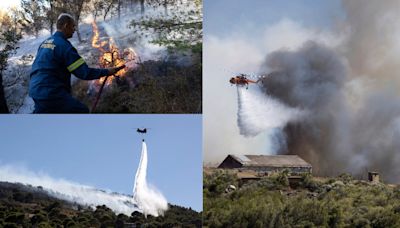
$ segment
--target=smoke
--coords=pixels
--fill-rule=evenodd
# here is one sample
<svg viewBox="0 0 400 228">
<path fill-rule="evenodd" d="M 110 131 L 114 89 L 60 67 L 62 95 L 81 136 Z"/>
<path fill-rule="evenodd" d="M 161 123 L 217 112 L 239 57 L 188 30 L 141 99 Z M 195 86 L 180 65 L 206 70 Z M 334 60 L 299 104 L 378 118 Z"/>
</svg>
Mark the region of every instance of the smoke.
<svg viewBox="0 0 400 228">
<path fill-rule="evenodd" d="M 267 129 L 254 137 L 243 137 L 237 124 L 238 113 L 237 90 L 228 84 L 228 79 L 236 74 L 243 73 L 254 73 L 260 71 L 260 66 L 265 59 L 265 55 L 277 50 L 296 50 L 306 41 L 312 39 L 324 44 L 335 45 L 345 38 L 341 35 L 339 40 L 331 31 L 311 28 L 289 18 L 276 18 L 273 23 L 264 26 L 258 22 L 250 26 L 258 29 L 254 33 L 237 29 L 229 34 L 221 35 L 206 33 L 204 39 L 203 100 L 204 160 L 206 164 L 218 164 L 229 154 L 273 154 L 282 149 L 277 150 L 285 140 L 285 136 L 279 128 Z M 289 110 L 302 110 L 302 113 L 308 111 L 302 108 L 294 108 L 279 102 L 279 106 Z M 276 118 L 283 113 L 273 109 L 267 110 Z M 248 93 L 252 93 L 251 89 L 257 89 L 258 85 L 250 85 Z M 276 98 L 268 97 L 264 99 L 280 101 Z M 262 73 L 271 71 L 266 69 Z"/>
<path fill-rule="evenodd" d="M 144 15 L 140 12 L 140 5 L 136 3 L 123 7 L 120 16 L 115 16 L 105 20 L 103 20 L 103 15 L 98 15 L 96 22 L 101 30 L 105 29 L 103 34 L 107 37 L 112 37 L 119 48 L 121 49 L 133 47 L 140 57 L 141 62 L 142 61 L 163 59 L 169 57 L 169 54 L 164 46 L 151 42 L 155 38 L 159 38 L 159 36 L 168 36 L 164 34 L 158 36 L 154 30 L 137 30 L 137 28 L 131 26 L 131 21 L 140 21 L 152 18 L 156 21 L 159 20 L 180 20 L 188 22 L 187 20 L 201 20 L 201 18 L 195 13 L 197 8 L 195 2 L 191 1 L 180 1 L 179 3 L 166 5 L 170 13 L 166 13 L 163 5 L 146 5 L 145 13 Z M 87 24 L 91 24 L 95 19 L 91 14 L 85 17 L 82 21 Z M 186 19 L 184 16 L 185 14 L 191 14 Z M 174 12 L 178 12 L 176 16 Z"/>
<path fill-rule="evenodd" d="M 253 137 L 270 128 L 283 128 L 287 123 L 298 119 L 306 115 L 302 111 L 294 108 L 290 108 L 270 97 L 263 95 L 261 91 L 257 88 L 249 90 L 241 86 L 237 86 L 238 100 L 238 111 L 237 115 L 240 134 L 246 137 Z"/>
<path fill-rule="evenodd" d="M 277 22 L 270 22 L 263 29 L 263 23 L 257 22 L 249 25 L 257 29 L 254 34 L 240 30 L 245 24 L 229 34 L 217 37 L 206 34 L 204 45 L 204 107 L 203 111 L 204 127 L 204 161 L 219 163 L 229 154 L 256 154 L 265 153 L 298 154 L 312 164 L 316 175 L 335 175 L 346 171 L 360 177 L 365 175 L 367 170 L 374 170 L 380 172 L 385 180 L 392 182 L 400 182 L 400 168 L 399 139 L 400 69 L 400 27 L 398 23 L 400 19 L 400 0 L 379 1 L 343 0 L 341 10 L 328 12 L 335 17 L 332 26 L 314 27 L 306 19 L 294 21 L 290 14 L 277 18 Z M 217 68 L 222 67 L 237 73 L 247 73 L 259 70 L 262 75 L 274 72 L 262 83 L 263 98 L 258 97 L 257 107 L 253 98 L 243 101 L 250 96 L 255 96 L 254 85 L 242 94 L 232 93 L 232 87 L 224 86 L 232 75 L 223 72 Z M 284 111 L 301 110 L 306 116 L 300 115 L 293 119 L 280 118 Z M 272 106 L 271 100 L 286 108 L 279 111 L 275 108 L 264 110 L 261 104 L 265 107 Z M 256 106 L 254 113 L 246 112 L 243 105 Z M 330 23 L 330 15 L 320 21 Z M 278 119 L 283 120 L 278 125 L 270 124 Z M 259 127 L 270 125 L 275 131 L 270 135 L 271 128 Z M 268 139 L 272 144 L 258 142 Z M 273 141 L 274 136 L 285 140 Z M 270 116 L 266 122 L 260 115 L 263 116 Z M 271 151 L 275 146 L 279 146 L 277 150 Z M 268 58 L 260 59 L 260 55 Z M 241 134 L 250 136 L 244 138 Z"/>
<path fill-rule="evenodd" d="M 143 140 L 142 146 L 141 157 L 139 165 L 136 174 L 135 178 L 135 182 L 133 191 L 134 195 L 134 198 L 138 205 L 145 215 L 150 214 L 154 216 L 162 215 L 168 208 L 168 203 L 164 196 L 154 187 L 148 184 L 146 180 L 147 166 L 147 147 L 145 142 Z"/>
<path fill-rule="evenodd" d="M 297 50 L 293 51 L 282 50 L 271 53 L 267 58 L 265 62 L 264 69 L 274 72 L 268 77 L 263 80 L 263 86 L 266 95 L 271 96 L 277 99 L 282 103 L 293 108 L 299 108 L 307 110 L 307 118 L 297 119 L 298 121 L 287 122 L 283 129 L 286 136 L 287 144 L 286 151 L 280 150 L 281 153 L 298 154 L 314 165 L 314 170 L 318 173 L 322 173 L 326 170 L 337 170 L 346 167 L 347 155 L 342 153 L 348 151 L 347 144 L 342 144 L 348 140 L 348 112 L 344 97 L 343 89 L 346 79 L 347 71 L 345 61 L 339 57 L 337 53 L 330 48 L 312 41 L 308 41 Z M 332 152 L 337 151 L 339 145 L 343 145 L 339 152 L 333 157 Z M 332 143 L 332 140 L 339 142 L 338 144 Z M 323 166 L 325 170 L 320 170 Z"/>
<path fill-rule="evenodd" d="M 156 60 L 165 57 L 167 54 L 166 50 L 164 47 L 151 43 L 150 41 L 153 34 L 147 31 L 139 31 L 143 35 L 140 37 L 134 33 L 134 29 L 130 27 L 130 23 L 134 20 L 141 20 L 141 14 L 135 11 L 130 11 L 126 12 L 121 12 L 121 16 L 118 20 L 118 17 L 114 17 L 106 20 L 101 20 L 103 19 L 102 15 L 96 18 L 96 22 L 100 31 L 100 41 L 107 41 L 111 36 L 120 50 L 127 48 L 134 48 L 140 57 L 140 61 L 152 60 Z M 81 21 L 90 26 L 95 19 L 92 15 L 88 15 Z M 153 9 L 148 9 L 146 15 L 150 16 L 150 15 L 154 16 L 157 12 Z"/>
<path fill-rule="evenodd" d="M 345 23 L 347 32 L 348 33 L 346 42 L 343 45 L 343 51 L 351 65 L 352 73 L 351 77 L 366 77 L 376 79 L 380 79 L 376 81 L 379 86 L 385 86 L 388 81 L 398 84 L 400 78 L 396 76 L 398 72 L 398 59 L 400 51 L 400 28 L 398 25 L 400 18 L 398 12 L 400 8 L 400 2 L 396 0 L 388 0 L 383 3 L 379 2 L 371 2 L 367 4 L 363 1 L 357 0 L 355 1 L 343 1 L 344 10 L 346 13 L 346 19 Z"/>
<path fill-rule="evenodd" d="M 54 197 L 68 201 L 90 206 L 94 208 L 98 205 L 105 205 L 117 213 L 122 213 L 130 216 L 132 212 L 139 211 L 133 198 L 129 196 L 112 193 L 109 191 L 102 191 L 90 186 L 84 185 L 61 179 L 55 179 L 43 173 L 35 173 L 24 168 L 10 165 L 2 165 L 0 168 L 0 181 L 15 182 L 32 185 L 33 186 L 42 186 L 44 190 Z"/>
<path fill-rule="evenodd" d="M 281 153 L 297 154 L 311 162 L 317 175 L 333 175 L 343 172 L 350 172 L 358 177 L 365 176 L 367 170 L 375 170 L 383 174 L 385 180 L 391 182 L 400 182 L 399 169 L 400 156 L 398 153 L 400 146 L 398 139 L 400 135 L 400 96 L 399 92 L 400 82 L 398 75 L 400 68 L 398 61 L 400 57 L 400 29 L 397 23 L 400 19 L 398 12 L 400 1 L 372 2 L 366 5 L 364 1 L 342 1 L 346 17 L 337 32 L 342 37 L 346 37 L 334 49 L 315 41 L 306 42 L 296 50 L 284 50 L 276 51 L 268 55 L 262 67 L 262 73 L 274 72 L 271 77 L 264 79 L 263 87 L 266 97 L 271 96 L 287 106 L 307 110 L 308 117 L 287 123 L 283 129 L 287 143 Z"/>
</svg>

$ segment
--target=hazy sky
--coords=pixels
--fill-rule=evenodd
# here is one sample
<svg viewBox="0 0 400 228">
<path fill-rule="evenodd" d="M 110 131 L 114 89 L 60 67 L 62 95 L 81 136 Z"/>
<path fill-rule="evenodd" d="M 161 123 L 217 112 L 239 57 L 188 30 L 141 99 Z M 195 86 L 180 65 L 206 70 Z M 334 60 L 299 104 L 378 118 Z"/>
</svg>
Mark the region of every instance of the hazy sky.
<svg viewBox="0 0 400 228">
<path fill-rule="evenodd" d="M 252 34 L 258 34 L 262 32 L 264 27 L 280 21 L 283 18 L 288 18 L 308 26 L 325 28 L 334 25 L 334 20 L 339 16 L 343 16 L 340 11 L 341 7 L 341 0 L 300 0 L 296 1 L 290 0 L 254 0 L 250 1 L 236 0 L 204 0 L 204 26 L 205 36 L 211 35 L 224 36 L 245 32 Z"/>
<path fill-rule="evenodd" d="M 251 1 L 233 0 L 204 0 L 204 40 L 203 47 L 204 51 L 203 90 L 203 117 L 204 159 L 205 163 L 220 163 L 227 154 L 269 154 L 273 153 L 270 139 L 271 129 L 253 138 L 246 138 L 240 135 L 237 123 L 237 92 L 235 86 L 230 86 L 228 79 L 238 73 L 256 74 L 260 71 L 260 67 L 269 53 L 281 49 L 296 49 L 306 41 L 311 39 L 332 45 L 340 41 L 332 32 L 344 17 L 341 1 L 337 0 L 328 1 L 322 0 L 301 0 L 297 1 L 285 0 L 255 0 Z M 250 86 L 249 90 L 257 89 L 257 86 Z"/>
<path fill-rule="evenodd" d="M 0 10 L 5 10 L 10 7 L 12 7 L 19 6 L 20 4 L 20 0 L 1 0 L 0 3 Z"/>
<path fill-rule="evenodd" d="M 31 171 L 46 174 L 56 179 L 60 178 L 71 181 L 113 191 L 132 195 L 133 182 L 140 157 L 142 136 L 135 132 L 137 127 L 144 127 L 151 128 L 145 137 L 148 149 L 148 165 L 147 180 L 163 193 L 169 202 L 202 211 L 202 164 L 201 115 L 0 115 L 0 166 L 5 165 L 21 166 Z"/>
</svg>

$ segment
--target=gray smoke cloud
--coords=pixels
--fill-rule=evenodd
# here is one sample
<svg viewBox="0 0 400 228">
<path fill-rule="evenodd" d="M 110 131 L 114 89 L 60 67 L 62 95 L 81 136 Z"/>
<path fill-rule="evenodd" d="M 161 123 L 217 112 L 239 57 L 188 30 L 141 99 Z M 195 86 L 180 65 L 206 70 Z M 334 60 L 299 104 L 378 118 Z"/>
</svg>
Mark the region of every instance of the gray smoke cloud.
<svg viewBox="0 0 400 228">
<path fill-rule="evenodd" d="M 274 52 L 268 55 L 262 67 L 262 73 L 275 72 L 269 77 L 264 80 L 263 87 L 267 95 L 275 98 L 291 107 L 304 109 L 309 111 L 308 117 L 295 123 L 288 123 L 283 130 L 286 136 L 287 145 L 278 153 L 298 154 L 312 163 L 315 172 L 319 175 L 332 175 L 347 171 L 357 176 L 365 176 L 367 170 L 376 170 L 383 174 L 385 181 L 396 182 L 400 181 L 398 165 L 400 161 L 399 149 L 400 115 L 399 76 L 400 68 L 398 61 L 400 54 L 400 31 L 398 24 L 400 17 L 397 12 L 400 8 L 400 1 L 370 2 L 366 5 L 364 1 L 343 1 L 343 5 L 346 16 L 337 34 L 345 34 L 346 39 L 334 50 L 330 47 L 311 41 L 305 43 L 295 51 L 283 50 Z"/>
<path fill-rule="evenodd" d="M 343 90 L 347 74 L 346 67 L 344 60 L 340 58 L 338 54 L 329 48 L 316 42 L 308 41 L 296 51 L 290 51 L 284 50 L 271 53 L 267 58 L 265 64 L 266 68 L 273 72 L 263 80 L 263 87 L 268 95 L 276 98 L 283 103 L 290 107 L 308 110 L 308 117 L 296 122 L 287 123 L 283 130 L 286 134 L 287 146 L 285 151 L 280 150 L 279 153 L 284 153 L 297 154 L 309 161 L 314 165 L 314 170 L 318 173 L 322 173 L 326 170 L 337 170 L 339 165 L 347 166 L 343 162 L 347 161 L 346 154 L 341 152 L 340 157 L 336 152 L 337 148 L 337 144 L 329 143 L 333 140 L 340 141 L 342 145 L 341 151 L 347 151 L 346 145 L 343 142 L 347 140 L 346 134 L 347 130 L 343 130 L 340 134 L 337 132 L 348 127 L 347 115 L 348 111 Z"/>
</svg>

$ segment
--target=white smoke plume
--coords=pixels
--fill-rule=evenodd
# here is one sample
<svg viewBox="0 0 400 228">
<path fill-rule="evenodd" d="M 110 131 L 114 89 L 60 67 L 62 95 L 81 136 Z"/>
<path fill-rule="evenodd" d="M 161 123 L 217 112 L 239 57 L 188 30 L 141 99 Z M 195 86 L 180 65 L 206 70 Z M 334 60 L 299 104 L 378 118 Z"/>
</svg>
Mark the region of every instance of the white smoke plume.
<svg viewBox="0 0 400 228">
<path fill-rule="evenodd" d="M 267 96 L 260 91 L 258 87 L 247 89 L 242 86 L 237 86 L 238 100 L 238 123 L 240 134 L 246 137 L 253 137 L 270 128 L 282 128 L 289 122 L 297 120 L 306 116 L 306 112 L 293 108 L 288 107 L 271 97 Z"/>
<path fill-rule="evenodd" d="M 157 6 L 146 5 L 144 17 L 139 11 L 141 5 L 135 3 L 121 11 L 120 17 L 116 16 L 109 18 L 109 16 L 103 21 L 103 15 L 98 15 L 96 22 L 105 37 L 100 37 L 101 39 L 105 39 L 112 37 L 119 48 L 122 49 L 130 47 L 133 47 L 139 56 L 141 61 L 164 59 L 168 57 L 167 49 L 163 46 L 151 42 L 157 35 L 152 31 L 140 30 L 136 35 L 135 31 L 137 28 L 130 26 L 133 20 L 138 21 L 150 18 L 167 20 L 166 19 L 176 20 L 185 18 L 173 15 L 172 13 L 166 14 L 164 6 L 161 5 Z M 192 1 L 182 1 L 177 4 L 168 5 L 168 10 L 172 12 L 181 12 L 182 14 L 192 12 L 196 9 L 195 3 Z M 82 21 L 83 22 L 90 25 L 96 19 L 90 14 L 85 17 Z M 200 20 L 194 13 L 190 18 Z M 141 33 L 141 37 L 137 35 Z"/>
<path fill-rule="evenodd" d="M 81 26 L 82 27 L 87 26 L 90 30 L 88 34 L 92 35 L 91 23 L 96 22 L 100 32 L 100 41 L 108 41 L 111 37 L 115 43 L 120 50 L 124 50 L 126 48 L 133 48 L 140 58 L 141 61 L 156 60 L 164 57 L 167 55 L 166 50 L 164 47 L 154 44 L 150 42 L 150 38 L 153 34 L 147 31 L 139 31 L 144 35 L 140 37 L 134 33 L 134 28 L 130 27 L 130 23 L 134 20 L 141 20 L 141 14 L 135 11 L 130 11 L 128 12 L 121 12 L 121 16 L 118 20 L 118 17 L 110 18 L 103 20 L 102 16 L 95 18 L 91 15 L 88 15 L 81 21 L 87 25 Z M 149 9 L 145 14 L 149 16 L 155 14 L 154 9 Z M 92 39 L 89 36 L 88 39 Z"/>
<path fill-rule="evenodd" d="M 117 213 L 122 213 L 130 216 L 132 212 L 139 211 L 134 200 L 131 196 L 116 194 L 109 191 L 105 191 L 99 190 L 93 187 L 61 179 L 55 179 L 45 174 L 39 173 L 35 173 L 24 168 L 10 165 L 2 165 L 0 168 L 0 181 L 20 183 L 35 186 L 40 186 L 51 195 L 57 198 L 72 202 L 75 202 L 84 205 L 92 206 L 94 208 L 98 205 L 105 205 Z"/>
<path fill-rule="evenodd" d="M 133 192 L 135 201 L 137 202 L 138 206 L 143 212 L 145 216 L 149 214 L 154 216 L 163 215 L 168 208 L 168 204 L 165 198 L 155 187 L 148 184 L 146 179 L 147 169 L 147 145 L 143 140 L 142 144 L 141 159 L 136 173 L 134 187 Z"/>
</svg>

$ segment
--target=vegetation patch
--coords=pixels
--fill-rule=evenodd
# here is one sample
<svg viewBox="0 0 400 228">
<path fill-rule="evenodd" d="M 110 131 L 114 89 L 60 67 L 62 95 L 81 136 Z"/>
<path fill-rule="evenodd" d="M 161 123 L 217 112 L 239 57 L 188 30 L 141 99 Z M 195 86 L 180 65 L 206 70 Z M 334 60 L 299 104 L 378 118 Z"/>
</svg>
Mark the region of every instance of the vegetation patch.
<svg viewBox="0 0 400 228">
<path fill-rule="evenodd" d="M 327 179 L 315 178 L 309 175 L 303 175 L 300 184 L 295 188 L 290 188 L 286 182 L 284 173 L 279 173 L 271 176 L 265 177 L 258 181 L 248 182 L 240 186 L 234 191 L 223 191 L 230 185 L 238 186 L 239 181 L 232 171 L 216 170 L 212 172 L 204 172 L 204 183 L 203 190 L 204 208 L 203 227 L 210 227 L 400 227 L 400 188 L 378 183 L 372 183 L 365 181 L 355 180 L 348 174 L 343 174 L 336 178 Z"/>
</svg>

